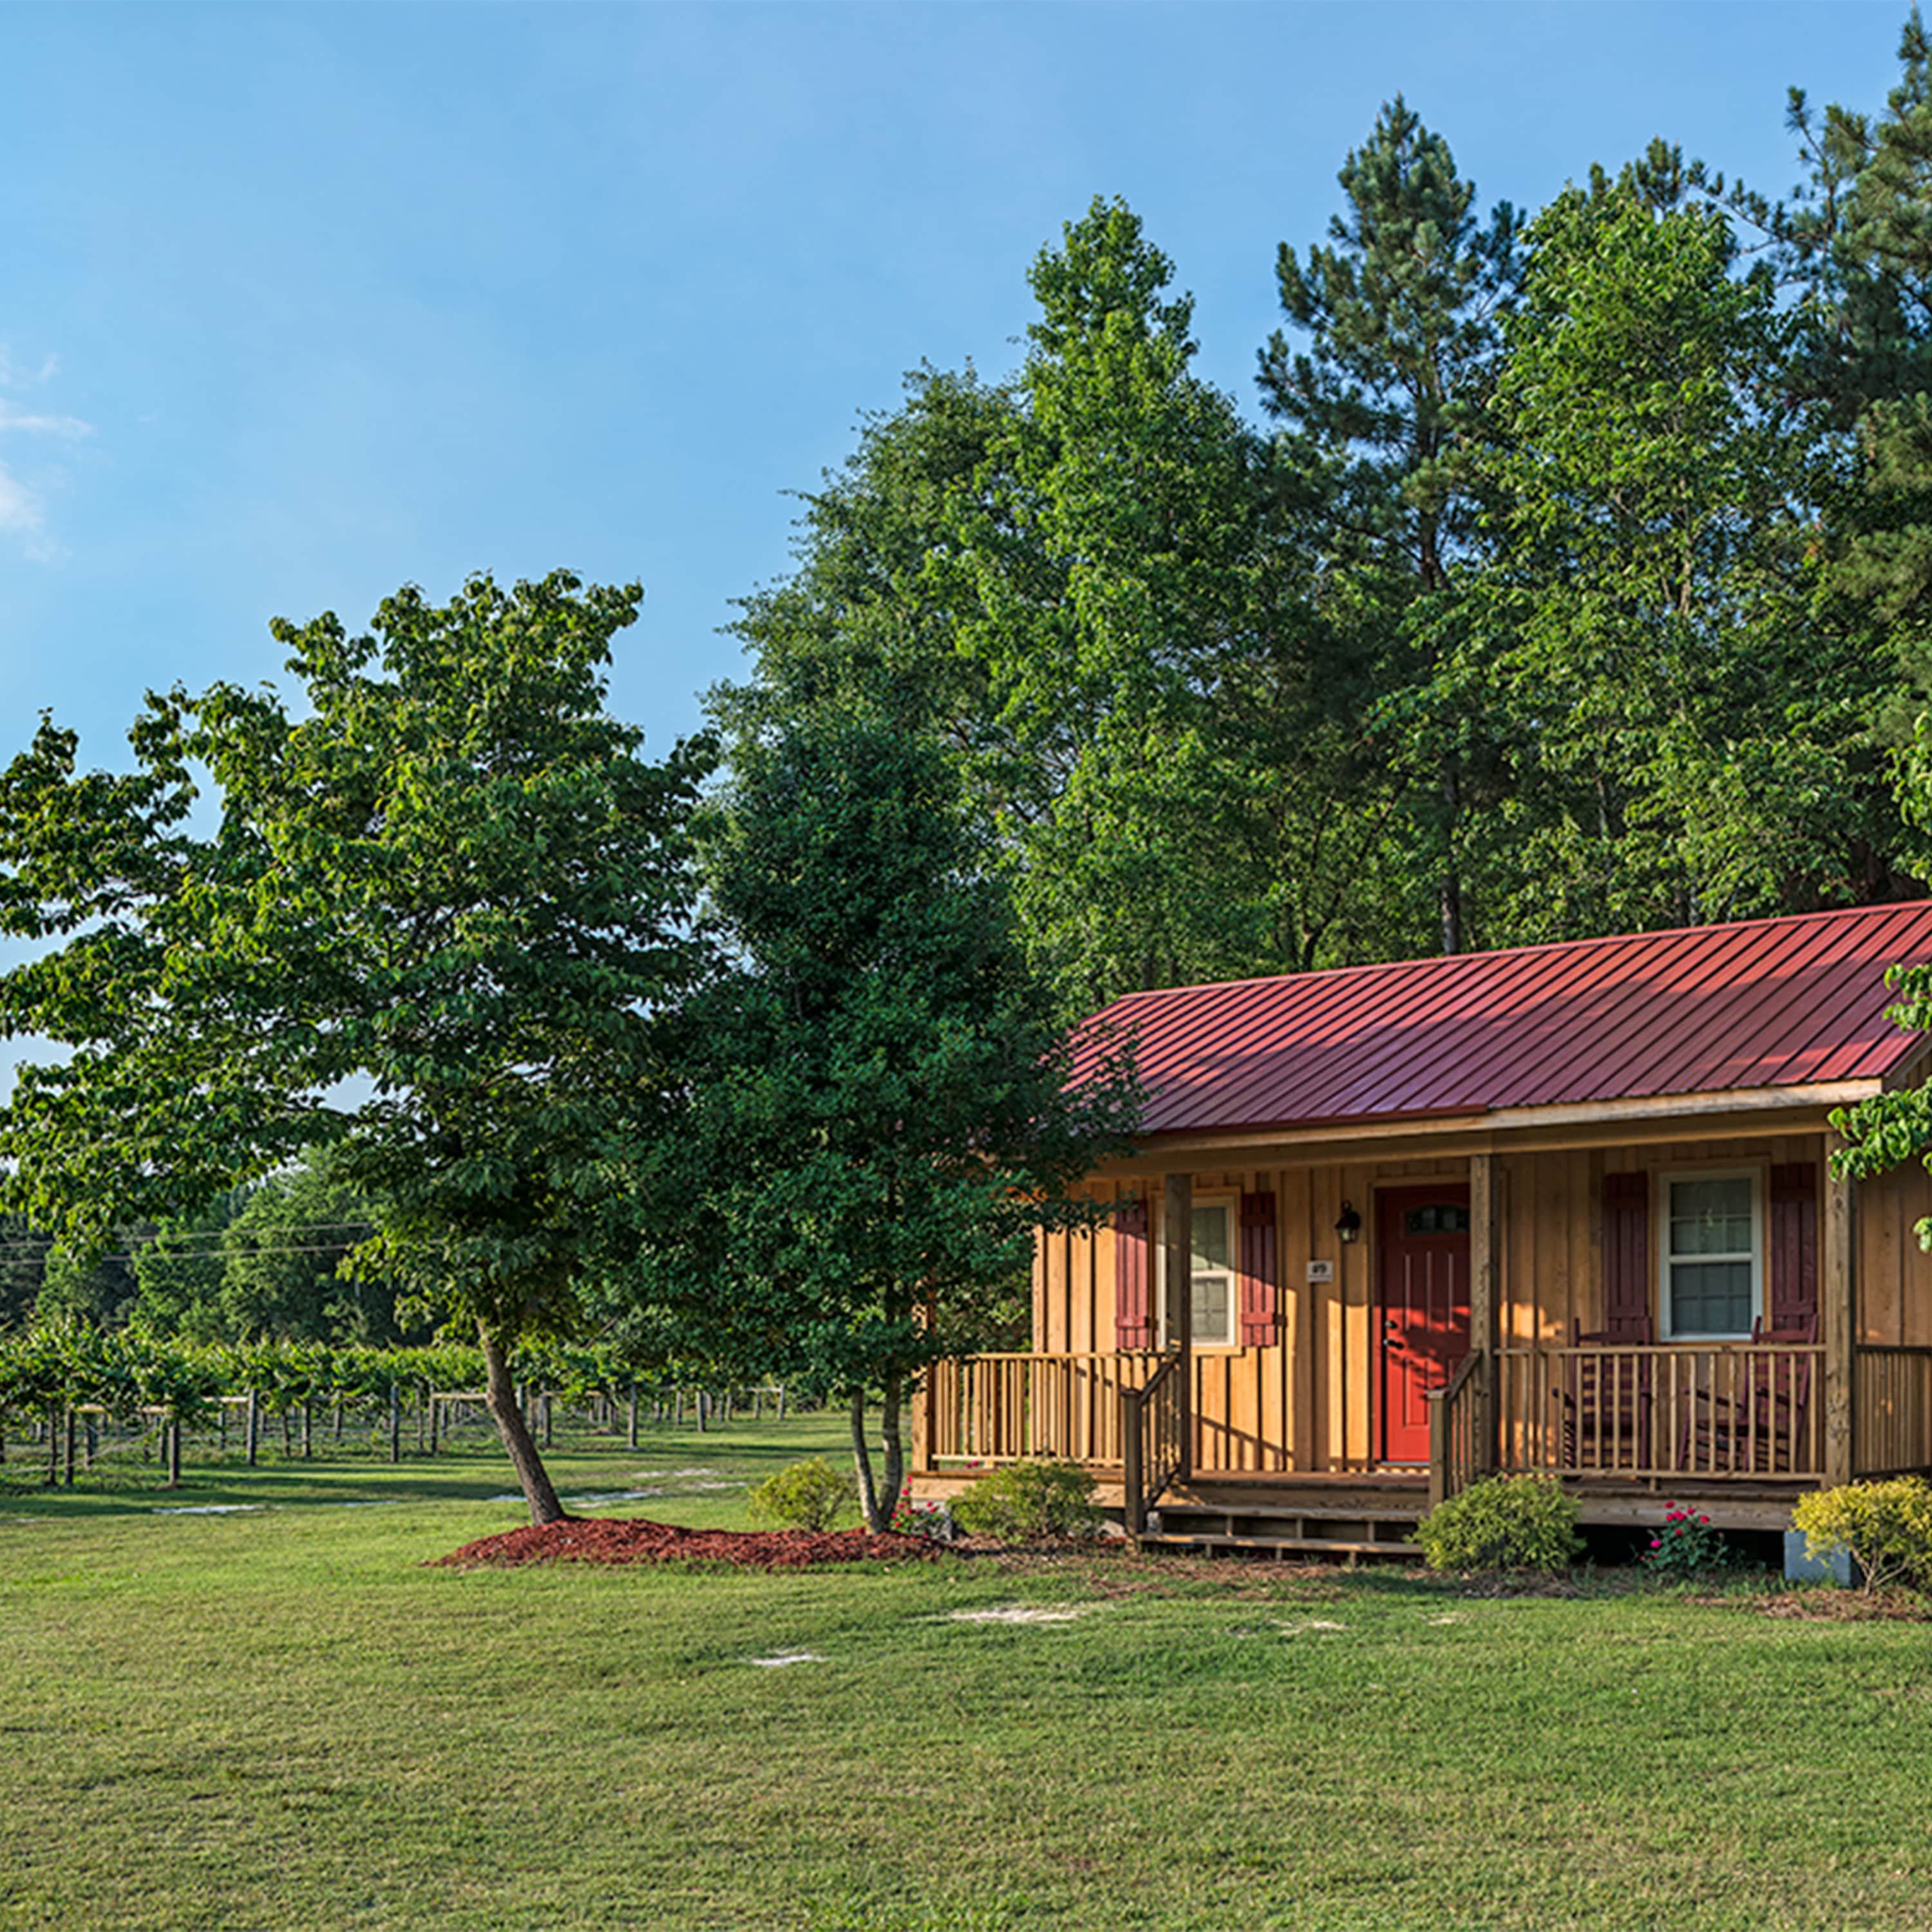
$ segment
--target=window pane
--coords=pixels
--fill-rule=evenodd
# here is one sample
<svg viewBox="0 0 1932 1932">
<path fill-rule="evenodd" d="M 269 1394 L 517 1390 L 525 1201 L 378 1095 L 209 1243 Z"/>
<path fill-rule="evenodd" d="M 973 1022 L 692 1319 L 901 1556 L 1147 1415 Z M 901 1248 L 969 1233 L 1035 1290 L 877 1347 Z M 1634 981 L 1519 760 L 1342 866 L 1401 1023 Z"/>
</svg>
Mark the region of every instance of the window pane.
<svg viewBox="0 0 1932 1932">
<path fill-rule="evenodd" d="M 1752 1322 L 1751 1267 L 1749 1262 L 1678 1262 L 1672 1269 L 1672 1330 L 1676 1335 L 1740 1334 L 1748 1332 Z"/>
<path fill-rule="evenodd" d="M 1230 1265 L 1228 1221 L 1229 1209 L 1224 1204 L 1195 1208 L 1192 1213 L 1192 1258 L 1196 1270 L 1226 1268 Z"/>
<path fill-rule="evenodd" d="M 1230 1278 L 1226 1273 L 1195 1274 L 1192 1282 L 1192 1322 L 1194 1340 L 1197 1344 L 1222 1342 L 1230 1339 Z"/>
<path fill-rule="evenodd" d="M 1406 1217 L 1405 1232 L 1411 1235 L 1438 1233 L 1466 1233 L 1469 1232 L 1469 1210 L 1460 1204 L 1438 1204 L 1409 1210 Z"/>
<path fill-rule="evenodd" d="M 1671 1184 L 1670 1252 L 1674 1255 L 1750 1254 L 1753 1247 L 1751 1219 L 1752 1184 L 1748 1176 L 1723 1179 L 1678 1181 Z"/>
</svg>

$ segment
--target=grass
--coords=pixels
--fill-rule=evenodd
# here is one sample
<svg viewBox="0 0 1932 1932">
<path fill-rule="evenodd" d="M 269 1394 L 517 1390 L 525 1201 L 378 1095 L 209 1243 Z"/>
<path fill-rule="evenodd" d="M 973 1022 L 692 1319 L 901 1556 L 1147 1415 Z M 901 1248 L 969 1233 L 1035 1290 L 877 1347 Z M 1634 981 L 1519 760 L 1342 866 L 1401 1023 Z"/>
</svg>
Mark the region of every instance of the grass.
<svg viewBox="0 0 1932 1932">
<path fill-rule="evenodd" d="M 1603 1589 L 1570 1598 L 1500 1598 L 1389 1570 L 1324 1573 L 1106 1556 L 764 1574 L 698 1569 L 444 1570 L 424 1561 L 520 1519 L 498 1460 L 476 1448 L 396 1470 L 364 1456 L 191 1471 L 178 1499 L 124 1474 L 67 1494 L 0 1491 L 0 1924 L 14 1928 L 743 1928 L 784 1932 L 1000 1932 L 1017 1928 L 1932 1927 L 1932 1634 L 1922 1623 L 1808 1622 L 1756 1615 L 1756 1601 Z M 689 1524 L 743 1524 L 742 1482 L 802 1454 L 836 1452 L 836 1424 L 806 1417 L 752 1433 L 652 1431 L 640 1450 L 573 1448 L 553 1459 L 565 1494 L 659 1486 L 673 1493 L 610 1507 Z M 955 1613 L 1010 1606 L 1080 1610 L 1070 1622 L 963 1622 Z M 154 1515 L 174 1501 L 267 1505 L 245 1515 Z M 801 1650 L 823 1660 L 761 1669 L 750 1659 Z"/>
</svg>

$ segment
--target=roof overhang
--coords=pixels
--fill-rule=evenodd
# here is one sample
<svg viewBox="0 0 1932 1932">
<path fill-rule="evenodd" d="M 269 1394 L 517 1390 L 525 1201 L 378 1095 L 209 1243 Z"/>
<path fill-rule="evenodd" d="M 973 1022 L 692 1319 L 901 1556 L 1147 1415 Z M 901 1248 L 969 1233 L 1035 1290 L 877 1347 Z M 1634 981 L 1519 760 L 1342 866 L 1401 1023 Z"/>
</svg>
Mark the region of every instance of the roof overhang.
<svg viewBox="0 0 1932 1932">
<path fill-rule="evenodd" d="M 1206 1169 L 1321 1165 L 1345 1159 L 1399 1159 L 1517 1149 L 1585 1148 L 1707 1138 L 1755 1138 L 1824 1130 L 1832 1111 L 1870 1098 L 1896 1081 L 1877 1078 L 1466 1112 L 1292 1123 L 1228 1130 L 1156 1133 L 1144 1136 L 1135 1154 L 1108 1162 L 1098 1171 L 1105 1176 Z"/>
</svg>

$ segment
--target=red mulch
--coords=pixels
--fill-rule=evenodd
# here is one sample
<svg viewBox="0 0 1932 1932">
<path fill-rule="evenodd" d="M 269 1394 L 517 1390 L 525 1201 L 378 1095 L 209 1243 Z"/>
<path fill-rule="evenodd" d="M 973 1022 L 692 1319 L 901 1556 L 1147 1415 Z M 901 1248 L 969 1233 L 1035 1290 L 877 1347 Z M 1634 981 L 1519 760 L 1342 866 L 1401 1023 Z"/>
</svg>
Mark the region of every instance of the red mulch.
<svg viewBox="0 0 1932 1932">
<path fill-rule="evenodd" d="M 801 1530 L 758 1532 L 688 1529 L 637 1519 L 567 1517 L 545 1526 L 529 1526 L 476 1540 L 434 1562 L 440 1565 L 512 1567 L 526 1564 L 573 1562 L 614 1564 L 673 1562 L 704 1562 L 768 1569 L 862 1561 L 893 1562 L 934 1558 L 945 1553 L 933 1540 L 918 1536 L 863 1532 L 814 1533 Z"/>
</svg>

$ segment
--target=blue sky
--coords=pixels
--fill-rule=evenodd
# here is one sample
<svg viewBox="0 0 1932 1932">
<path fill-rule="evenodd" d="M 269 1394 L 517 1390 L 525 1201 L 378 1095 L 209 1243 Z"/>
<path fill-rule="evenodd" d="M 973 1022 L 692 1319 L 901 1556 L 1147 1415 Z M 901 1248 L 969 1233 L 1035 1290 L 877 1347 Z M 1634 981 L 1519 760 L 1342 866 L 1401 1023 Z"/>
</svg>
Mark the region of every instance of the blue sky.
<svg viewBox="0 0 1932 1932">
<path fill-rule="evenodd" d="M 1318 238 L 1336 202 L 1335 170 L 1398 89 L 1450 143 L 1484 197 L 1534 208 L 1595 160 L 1618 163 L 1660 133 L 1727 171 L 1782 190 L 1798 172 L 1783 121 L 1786 86 L 1876 109 L 1896 76 L 1898 4 L 1036 4 L 92 6 L 0 9 L 0 757 L 24 744 L 41 706 L 80 728 L 88 758 L 110 764 L 144 687 L 280 676 L 268 620 L 334 609 L 356 626 L 402 580 L 443 595 L 477 567 L 507 578 L 559 566 L 647 585 L 644 617 L 622 640 L 614 699 L 660 751 L 699 719 L 694 693 L 738 668 L 728 600 L 785 567 L 793 490 L 841 459 L 860 410 L 891 405 L 915 362 L 1010 368 L 1028 316 L 1028 263 L 1096 193 L 1125 195 L 1197 296 L 1202 368 L 1252 410 L 1254 353 L 1276 322 L 1275 249 Z"/>
</svg>

